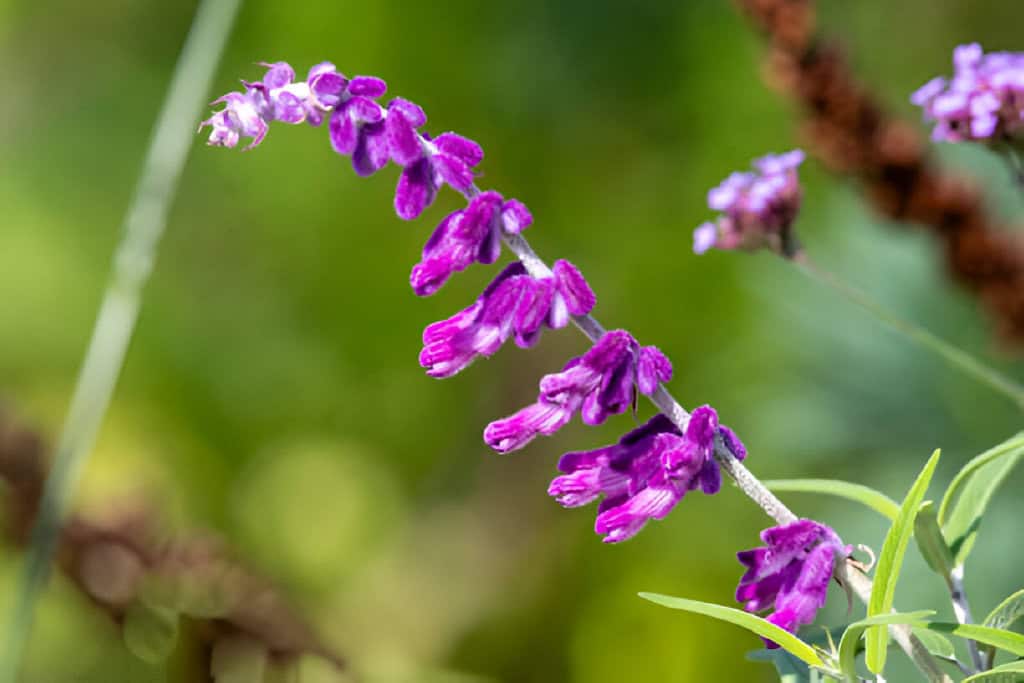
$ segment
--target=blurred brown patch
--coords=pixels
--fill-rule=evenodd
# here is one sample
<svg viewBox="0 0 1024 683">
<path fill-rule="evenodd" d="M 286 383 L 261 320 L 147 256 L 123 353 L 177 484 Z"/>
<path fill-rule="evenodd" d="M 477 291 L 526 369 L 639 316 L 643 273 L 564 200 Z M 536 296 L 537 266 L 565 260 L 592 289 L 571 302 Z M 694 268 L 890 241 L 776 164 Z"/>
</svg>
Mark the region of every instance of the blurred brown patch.
<svg viewBox="0 0 1024 683">
<path fill-rule="evenodd" d="M 270 582 L 245 567 L 216 535 L 202 532 L 186 536 L 169 536 L 162 527 L 159 513 L 140 501 L 107 510 L 103 521 L 74 515 L 66 521 L 58 551 L 57 564 L 66 576 L 117 623 L 122 626 L 130 607 L 140 604 L 155 605 L 190 621 L 188 633 L 199 641 L 199 649 L 207 660 L 198 666 L 207 674 L 217 667 L 213 656 L 241 638 L 262 652 L 267 660 L 281 664 L 295 661 L 302 655 L 319 655 L 340 670 L 345 667 L 343 657 L 333 648 L 323 643 L 286 599 Z M 19 424 L 0 406 L 0 477 L 6 485 L 6 534 L 15 545 L 27 545 L 43 489 L 47 467 L 47 453 L 41 437 Z"/>
<path fill-rule="evenodd" d="M 975 295 L 994 318 L 1001 336 L 1015 345 L 1024 344 L 1024 243 L 1005 226 L 998 225 L 984 209 L 980 191 L 968 182 L 937 167 L 928 156 L 926 141 L 914 127 L 886 113 L 866 88 L 856 80 L 840 48 L 815 34 L 814 3 L 810 0 L 736 0 L 742 9 L 770 38 L 771 46 L 764 71 L 767 83 L 801 102 L 808 116 L 801 129 L 813 152 L 834 171 L 857 177 L 875 208 L 888 218 L 920 224 L 933 233 L 945 249 L 947 266 L 954 279 Z"/>
</svg>

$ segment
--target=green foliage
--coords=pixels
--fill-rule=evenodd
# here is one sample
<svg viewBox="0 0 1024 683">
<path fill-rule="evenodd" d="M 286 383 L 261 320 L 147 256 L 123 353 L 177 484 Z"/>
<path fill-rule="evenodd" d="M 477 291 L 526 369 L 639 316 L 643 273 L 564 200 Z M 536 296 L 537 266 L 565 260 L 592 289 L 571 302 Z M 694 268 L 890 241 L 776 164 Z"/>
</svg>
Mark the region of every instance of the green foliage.
<svg viewBox="0 0 1024 683">
<path fill-rule="evenodd" d="M 1009 596 L 988 615 L 983 622 L 983 626 L 999 629 L 1009 629 L 1017 619 L 1024 617 L 1024 588 Z M 985 648 L 990 662 L 994 653 L 994 647 L 989 646 Z"/>
<path fill-rule="evenodd" d="M 952 551 L 957 565 L 963 565 L 973 546 L 982 518 L 995 491 L 1024 454 L 1024 431 L 974 458 L 962 468 L 946 491 L 939 509 L 938 520 L 944 535 Z"/>
<path fill-rule="evenodd" d="M 821 667 L 825 665 L 818 653 L 809 645 L 795 636 L 762 618 L 741 610 L 714 604 L 651 593 L 641 592 L 640 597 L 663 606 L 704 615 L 740 626 L 764 638 L 771 640 L 810 666 Z"/>
<path fill-rule="evenodd" d="M 1024 635 L 1009 631 L 979 625 L 942 622 L 932 622 L 925 625 L 928 629 L 942 633 L 947 633 L 1006 651 L 1024 658 Z"/>
<path fill-rule="evenodd" d="M 155 606 L 138 601 L 130 605 L 125 615 L 123 626 L 123 638 L 126 646 L 136 657 L 150 664 L 157 664 L 165 661 L 175 648 L 178 634 L 179 614 L 173 610 Z"/>
<path fill-rule="evenodd" d="M 914 527 L 914 537 L 921 554 L 930 568 L 949 583 L 954 561 L 953 555 L 943 535 L 938 523 L 934 504 L 930 501 L 925 501 L 920 507 L 915 518 Z"/>
<path fill-rule="evenodd" d="M 915 626 L 912 630 L 914 634 L 921 642 L 927 650 L 930 653 L 941 658 L 949 659 L 955 657 L 955 651 L 953 645 L 949 639 L 939 633 L 927 629 L 927 628 Z"/>
<path fill-rule="evenodd" d="M 858 683 L 859 679 L 856 670 L 856 657 L 858 645 L 861 637 L 869 628 L 876 626 L 884 627 L 894 624 L 923 624 L 925 619 L 935 613 L 932 609 L 908 613 L 884 614 L 870 617 L 860 620 L 849 625 L 843 635 L 839 647 L 839 664 L 841 672 L 849 683 Z"/>
<path fill-rule="evenodd" d="M 1021 683 L 1024 679 L 1024 661 L 1014 661 L 994 668 L 988 671 L 977 674 L 964 679 L 961 683 Z"/>
<path fill-rule="evenodd" d="M 892 610 L 896 586 L 906 549 L 913 531 L 915 518 L 940 457 L 940 450 L 936 449 L 908 492 L 901 506 L 899 514 L 887 533 L 879 558 L 868 608 L 868 617 L 883 615 Z M 866 662 L 869 669 L 878 675 L 884 669 L 888 639 L 888 630 L 883 626 L 876 626 L 869 629 L 866 640 Z"/>
<path fill-rule="evenodd" d="M 803 492 L 830 495 L 860 503 L 873 510 L 890 520 L 894 520 L 899 511 L 899 505 L 885 494 L 864 485 L 839 480 L 825 479 L 788 479 L 784 480 L 770 480 L 762 482 L 773 492 Z"/>
</svg>

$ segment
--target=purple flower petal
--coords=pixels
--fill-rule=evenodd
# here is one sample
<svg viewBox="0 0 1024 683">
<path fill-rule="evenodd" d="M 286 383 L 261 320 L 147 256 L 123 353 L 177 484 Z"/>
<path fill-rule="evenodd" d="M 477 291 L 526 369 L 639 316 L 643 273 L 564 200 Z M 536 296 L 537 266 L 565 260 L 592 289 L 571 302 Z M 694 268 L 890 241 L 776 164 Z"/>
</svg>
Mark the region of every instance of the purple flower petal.
<svg viewBox="0 0 1024 683">
<path fill-rule="evenodd" d="M 565 300 L 568 310 L 571 315 L 577 316 L 589 314 L 596 302 L 596 298 L 591 288 L 577 268 L 570 262 L 560 259 L 554 263 L 553 270 L 555 281 L 559 292 Z"/>
<path fill-rule="evenodd" d="M 673 370 L 670 360 L 655 346 L 645 346 L 640 349 L 637 366 L 637 385 L 640 392 L 649 396 L 656 390 L 659 382 L 667 382 L 671 380 Z"/>
<path fill-rule="evenodd" d="M 510 199 L 503 205 L 501 214 L 503 229 L 506 234 L 519 234 L 533 223 L 533 219 L 532 215 L 526 206 L 521 202 L 514 199 Z"/>
<path fill-rule="evenodd" d="M 433 142 L 444 155 L 456 157 L 470 167 L 476 166 L 483 158 L 483 150 L 476 142 L 452 132 L 440 134 Z"/>
<path fill-rule="evenodd" d="M 396 189 L 394 204 L 397 215 L 404 220 L 412 220 L 419 216 L 433 201 L 436 196 L 437 188 L 433 180 L 433 172 L 428 158 L 424 158 L 403 170 Z"/>
<path fill-rule="evenodd" d="M 382 79 L 370 76 L 354 76 L 349 83 L 348 89 L 351 94 L 357 96 L 362 96 L 374 98 L 379 97 L 385 94 L 387 89 L 386 83 Z"/>
<path fill-rule="evenodd" d="M 364 125 L 360 132 L 358 144 L 352 156 L 353 167 L 357 174 L 364 177 L 371 175 L 385 166 L 389 158 L 389 150 L 384 122 Z"/>
<path fill-rule="evenodd" d="M 335 110 L 330 119 L 328 128 L 331 145 L 338 154 L 350 156 L 354 153 L 358 143 L 358 127 L 345 110 Z"/>
</svg>

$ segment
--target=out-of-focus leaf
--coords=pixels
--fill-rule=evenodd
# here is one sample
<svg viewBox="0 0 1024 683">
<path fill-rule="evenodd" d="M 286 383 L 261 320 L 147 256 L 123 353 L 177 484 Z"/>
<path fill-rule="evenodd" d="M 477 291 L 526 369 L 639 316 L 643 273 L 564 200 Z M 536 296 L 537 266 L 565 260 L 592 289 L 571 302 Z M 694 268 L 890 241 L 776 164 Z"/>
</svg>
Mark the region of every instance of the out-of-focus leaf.
<svg viewBox="0 0 1024 683">
<path fill-rule="evenodd" d="M 798 492 L 815 493 L 835 496 L 860 503 L 893 521 L 899 511 L 899 505 L 885 494 L 866 486 L 840 480 L 822 479 L 788 479 L 786 480 L 771 480 L 763 482 L 769 489 L 775 492 Z"/>
<path fill-rule="evenodd" d="M 1010 595 L 989 614 L 983 622 L 984 626 L 1000 629 L 1008 629 L 1018 619 L 1024 616 L 1024 589 Z M 988 646 L 985 650 L 991 662 L 995 648 Z"/>
<path fill-rule="evenodd" d="M 1024 454 L 1024 431 L 974 458 L 964 466 L 947 489 L 939 509 L 938 520 L 948 544 L 952 551 L 957 565 L 962 565 L 972 549 L 981 520 L 995 491 Z"/>
<path fill-rule="evenodd" d="M 1024 657 L 1024 635 L 1009 631 L 971 624 L 964 624 L 941 622 L 931 622 L 925 625 L 928 629 L 942 633 L 949 633 L 956 636 L 976 641 L 1009 652 L 1018 656 Z"/>
<path fill-rule="evenodd" d="M 641 592 L 639 597 L 666 607 L 697 613 L 740 626 L 762 637 L 771 640 L 810 666 L 825 667 L 824 663 L 814 649 L 794 635 L 760 617 L 741 610 L 714 604 L 651 593 Z"/>
<path fill-rule="evenodd" d="M 955 652 L 954 647 L 950 640 L 944 636 L 936 632 L 920 627 L 913 627 L 912 629 L 914 634 L 931 654 L 948 659 L 955 657 Z"/>
<path fill-rule="evenodd" d="M 777 649 L 769 649 L 765 648 L 748 653 L 747 658 L 752 661 L 758 661 L 771 662 L 775 667 L 780 677 L 780 683 L 812 683 L 812 672 L 816 674 L 816 671 L 810 669 L 803 661 L 781 648 Z"/>
<path fill-rule="evenodd" d="M 126 647 L 138 658 L 150 664 L 162 663 L 174 650 L 178 632 L 178 614 L 172 610 L 147 604 L 140 601 L 131 605 L 126 612 L 122 631 Z"/>
<path fill-rule="evenodd" d="M 920 507 L 915 518 L 914 527 L 914 536 L 921 554 L 930 568 L 949 583 L 954 561 L 953 555 L 943 535 L 938 523 L 934 504 L 930 501 L 925 501 Z"/>
<path fill-rule="evenodd" d="M 868 617 L 884 615 L 891 611 L 894 600 L 895 590 L 905 552 L 914 528 L 914 521 L 940 456 L 940 450 L 936 449 L 911 487 L 901 505 L 899 514 L 886 535 L 879 558 L 868 608 Z M 869 628 L 866 638 L 866 664 L 873 673 L 880 674 L 884 669 L 888 639 L 888 629 L 882 625 Z"/>
<path fill-rule="evenodd" d="M 860 620 L 849 625 L 843 635 L 839 647 L 839 661 L 840 669 L 848 682 L 858 683 L 859 679 L 856 670 L 856 656 L 858 644 L 863 633 L 869 628 L 875 626 L 885 627 L 894 624 L 923 624 L 927 618 L 935 613 L 932 609 L 908 613 L 898 613 L 873 616 Z"/>
<path fill-rule="evenodd" d="M 1024 682 L 1024 660 L 1020 660 L 1000 665 L 990 670 L 969 677 L 963 680 L 962 683 L 1020 683 Z"/>
</svg>

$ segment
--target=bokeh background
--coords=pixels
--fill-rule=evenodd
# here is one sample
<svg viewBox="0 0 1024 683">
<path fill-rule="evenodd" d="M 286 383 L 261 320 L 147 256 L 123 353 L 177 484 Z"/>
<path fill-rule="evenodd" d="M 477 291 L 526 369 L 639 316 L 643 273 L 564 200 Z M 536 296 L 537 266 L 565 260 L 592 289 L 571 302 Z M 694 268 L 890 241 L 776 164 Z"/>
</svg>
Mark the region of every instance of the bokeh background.
<svg viewBox="0 0 1024 683">
<path fill-rule="evenodd" d="M 128 362 L 76 505 L 88 515 L 141 495 L 158 502 L 175 533 L 210 527 L 226 537 L 246 562 L 275 580 L 332 644 L 350 658 L 352 681 L 777 681 L 769 666 L 744 660 L 759 641 L 736 628 L 642 602 L 638 590 L 730 603 L 740 569 L 733 553 L 754 544 L 767 519 L 731 486 L 714 498 L 691 496 L 669 517 L 621 546 L 604 546 L 592 532 L 593 509 L 563 510 L 544 493 L 561 452 L 607 444 L 633 425 L 627 414 L 598 429 L 575 425 L 514 455 L 498 457 L 480 441 L 484 424 L 532 400 L 538 378 L 586 348 L 573 331 L 550 332 L 529 353 L 510 346 L 447 382 L 428 379 L 416 363 L 421 328 L 469 304 L 495 270 L 471 268 L 431 299 L 419 300 L 408 290 L 407 275 L 433 225 L 459 202 L 450 192 L 414 224 L 400 222 L 390 209 L 395 169 L 362 180 L 328 146 L 326 130 L 279 125 L 257 150 L 244 154 L 205 147 L 197 135 Z M 689 406 L 711 402 L 747 442 L 751 468 L 764 477 L 833 476 L 870 484 L 899 499 L 933 448 L 944 449 L 936 482 L 945 484 L 965 460 L 1020 429 L 1020 415 L 1010 403 L 890 333 L 873 319 L 769 255 L 691 254 L 691 229 L 708 216 L 704 192 L 751 157 L 796 146 L 797 111 L 760 82 L 762 42 L 727 0 L 515 2 L 249 2 L 244 5 L 209 99 L 262 72 L 254 62 L 287 59 L 301 71 L 327 58 L 345 72 L 381 75 L 397 93 L 425 106 L 431 131 L 457 130 L 485 146 L 482 184 L 526 201 L 537 219 L 528 236 L 546 258 L 568 257 L 583 269 L 598 294 L 597 317 L 665 350 L 675 363 L 674 393 Z M 53 439 L 66 407 L 150 132 L 194 8 L 193 2 L 2 0 L 0 9 L 0 389 L 6 407 Z M 1020 378 L 1024 365 L 996 342 L 977 304 L 947 281 L 929 235 L 874 218 L 850 185 L 811 161 L 804 166 L 807 199 L 797 227 L 814 258 L 903 314 Z M 859 72 L 893 109 L 914 117 L 907 94 L 934 74 L 949 72 L 952 47 L 976 39 L 988 49 L 1020 49 L 1024 8 L 1018 0 L 822 0 L 822 27 L 843 39 Z M 58 575 L 41 606 L 24 681 L 182 681 L 174 666 L 136 662 L 107 618 Z M 976 611 L 983 614 L 1020 583 L 1019 474 L 1005 486 L 986 521 L 966 579 Z M 849 542 L 880 546 L 884 521 L 852 505 L 795 493 L 783 498 L 801 514 L 830 521 Z M 995 210 L 1024 216 L 1024 201 L 999 160 L 983 150 L 946 147 L 936 152 L 985 183 Z M 944 603 L 943 588 L 912 549 L 896 601 L 907 610 Z M 7 543 L 0 556 L 0 608 L 9 605 L 21 551 Z M 835 588 L 824 623 L 846 620 L 845 597 Z"/>
</svg>

